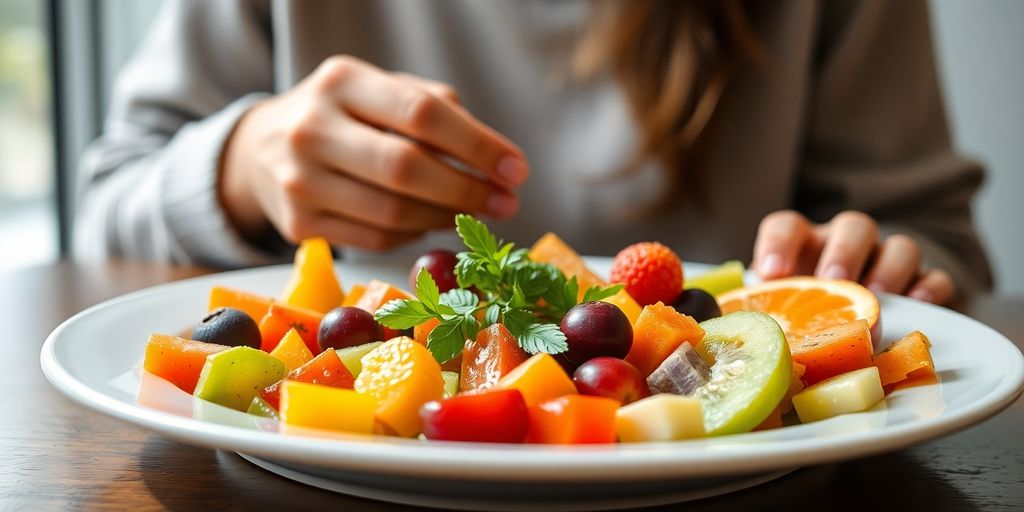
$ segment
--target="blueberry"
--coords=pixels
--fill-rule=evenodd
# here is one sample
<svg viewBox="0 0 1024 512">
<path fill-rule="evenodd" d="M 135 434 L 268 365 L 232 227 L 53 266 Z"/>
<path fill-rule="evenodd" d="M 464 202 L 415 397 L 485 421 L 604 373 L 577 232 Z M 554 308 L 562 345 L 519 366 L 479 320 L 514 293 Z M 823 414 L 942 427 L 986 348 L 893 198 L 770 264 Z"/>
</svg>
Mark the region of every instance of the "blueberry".
<svg viewBox="0 0 1024 512">
<path fill-rule="evenodd" d="M 247 346 L 258 349 L 261 344 L 261 335 L 256 321 L 243 311 L 233 308 L 220 308 L 211 312 L 198 323 L 193 332 L 192 339 L 205 342 L 229 346 Z"/>
</svg>

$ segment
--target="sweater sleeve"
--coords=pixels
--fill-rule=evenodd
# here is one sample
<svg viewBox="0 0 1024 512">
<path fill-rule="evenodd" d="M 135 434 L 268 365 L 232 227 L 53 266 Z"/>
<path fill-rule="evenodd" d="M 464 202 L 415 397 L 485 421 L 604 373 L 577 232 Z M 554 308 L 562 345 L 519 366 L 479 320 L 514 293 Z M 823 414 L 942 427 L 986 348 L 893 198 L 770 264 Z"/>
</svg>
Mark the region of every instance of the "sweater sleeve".
<svg viewBox="0 0 1024 512">
<path fill-rule="evenodd" d="M 814 64 L 816 81 L 810 102 L 803 161 L 797 193 L 797 206 L 815 221 L 826 221 L 841 210 L 861 210 L 877 219 L 883 234 L 906 233 L 920 242 L 927 267 L 943 268 L 952 275 L 961 294 L 990 289 L 992 281 L 987 259 L 972 221 L 971 202 L 984 177 L 980 166 L 957 155 L 952 147 L 936 72 L 926 2 L 922 0 L 899 1 L 871 0 L 860 2 L 830 0 L 821 2 L 819 42 Z"/>
<path fill-rule="evenodd" d="M 155 259 L 178 263 L 232 267 L 270 263 L 281 259 L 280 247 L 255 247 L 236 232 L 222 209 L 217 194 L 217 172 L 224 144 L 239 119 L 252 104 L 271 93 L 273 77 L 268 6 L 250 1 L 174 0 L 167 2 L 147 38 L 117 79 L 104 133 L 88 147 L 80 163 L 74 245 L 76 258 L 91 260 L 115 257 Z"/>
</svg>

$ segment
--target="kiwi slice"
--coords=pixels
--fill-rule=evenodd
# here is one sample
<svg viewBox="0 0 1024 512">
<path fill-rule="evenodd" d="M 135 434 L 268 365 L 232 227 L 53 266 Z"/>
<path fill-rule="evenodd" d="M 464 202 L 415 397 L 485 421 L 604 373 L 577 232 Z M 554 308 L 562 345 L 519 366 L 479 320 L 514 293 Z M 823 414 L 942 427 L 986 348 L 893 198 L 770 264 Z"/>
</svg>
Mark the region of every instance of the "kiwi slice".
<svg viewBox="0 0 1024 512">
<path fill-rule="evenodd" d="M 769 316 L 759 312 L 739 311 L 700 323 L 706 334 L 695 350 L 710 364 L 710 374 L 708 382 L 696 390 L 694 396 L 701 400 L 706 432 L 710 436 L 747 432 L 763 422 L 781 401 L 788 390 L 792 373 L 791 356 L 785 334 L 776 321 Z"/>
</svg>

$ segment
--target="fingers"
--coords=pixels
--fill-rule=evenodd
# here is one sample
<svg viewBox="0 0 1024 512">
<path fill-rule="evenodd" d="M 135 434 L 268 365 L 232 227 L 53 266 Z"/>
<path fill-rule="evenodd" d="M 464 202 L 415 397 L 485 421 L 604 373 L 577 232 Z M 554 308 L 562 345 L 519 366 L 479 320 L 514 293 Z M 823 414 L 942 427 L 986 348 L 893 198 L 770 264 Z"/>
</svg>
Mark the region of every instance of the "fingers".
<svg viewBox="0 0 1024 512">
<path fill-rule="evenodd" d="M 331 167 L 361 181 L 395 193 L 453 211 L 466 212 L 484 212 L 498 218 L 510 217 L 518 208 L 518 200 L 514 194 L 474 176 L 457 170 L 443 163 L 415 143 L 396 135 L 377 131 L 371 127 L 354 122 L 334 123 L 334 136 L 318 138 L 310 143 L 312 154 Z"/>
<path fill-rule="evenodd" d="M 952 278 L 947 272 L 937 269 L 930 269 L 923 274 L 911 287 L 907 295 L 912 298 L 931 303 L 940 305 L 945 304 L 951 301 L 955 291 L 955 287 Z"/>
<path fill-rule="evenodd" d="M 448 84 L 405 73 L 395 73 L 394 75 L 400 79 L 405 80 L 437 97 L 454 105 L 461 105 L 461 99 L 458 93 L 453 87 Z"/>
<path fill-rule="evenodd" d="M 893 293 L 904 293 L 907 289 L 916 275 L 921 264 L 921 252 L 919 247 L 913 239 L 905 235 L 898 234 L 889 236 L 885 239 L 871 269 L 864 280 L 865 285 L 875 291 L 881 291 Z"/>
<path fill-rule="evenodd" d="M 343 59 L 330 66 L 326 73 L 333 71 L 336 77 L 325 82 L 328 90 L 345 111 L 371 124 L 403 134 L 438 150 L 482 172 L 491 179 L 508 187 L 514 187 L 525 181 L 529 169 L 520 150 L 509 141 L 468 114 L 420 87 L 413 86 L 397 77 L 383 72 L 367 64 L 350 59 Z"/>
<path fill-rule="evenodd" d="M 755 243 L 753 266 L 763 279 L 773 279 L 791 275 L 795 272 L 802 249 L 811 237 L 811 227 L 807 219 L 797 212 L 785 210 L 772 213 L 765 217 L 759 227 Z"/>
<path fill-rule="evenodd" d="M 875 248 L 879 236 L 876 224 L 872 218 L 865 214 L 853 211 L 840 213 L 830 222 L 827 239 L 815 272 L 817 276 L 825 278 L 859 280 L 866 263 Z"/>
<path fill-rule="evenodd" d="M 358 223 L 349 219 L 326 213 L 318 213 L 311 218 L 309 229 L 314 233 L 327 239 L 331 245 L 344 246 L 351 246 L 373 250 L 387 250 L 411 242 L 419 237 L 422 233 L 398 233 L 378 229 Z"/>
<path fill-rule="evenodd" d="M 395 194 L 350 178 L 345 175 L 326 169 L 309 172 L 309 177 L 299 184 L 291 184 L 292 192 L 303 198 L 307 206 L 378 229 L 407 234 L 419 234 L 426 231 L 453 227 L 455 212 Z"/>
</svg>

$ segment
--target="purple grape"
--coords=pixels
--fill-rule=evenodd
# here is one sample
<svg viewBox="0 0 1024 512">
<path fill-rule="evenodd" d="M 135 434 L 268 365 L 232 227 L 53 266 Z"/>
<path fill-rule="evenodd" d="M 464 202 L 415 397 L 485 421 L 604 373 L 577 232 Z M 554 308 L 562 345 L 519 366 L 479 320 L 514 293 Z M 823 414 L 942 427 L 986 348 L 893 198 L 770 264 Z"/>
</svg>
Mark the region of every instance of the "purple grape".
<svg viewBox="0 0 1024 512">
<path fill-rule="evenodd" d="M 456 253 L 446 249 L 434 249 L 424 254 L 417 259 L 413 265 L 409 276 L 410 286 L 412 290 L 416 290 L 416 278 L 421 268 L 425 268 L 433 278 L 439 289 L 443 293 L 452 289 L 459 288 L 455 274 L 455 267 L 457 262 Z"/>
<path fill-rule="evenodd" d="M 582 364 L 591 359 L 604 356 L 622 359 L 628 354 L 632 344 L 633 332 L 630 321 L 617 306 L 604 302 L 588 302 L 577 305 L 570 309 L 561 321 L 560 328 L 567 338 L 568 350 L 555 357 L 571 375 Z"/>
<path fill-rule="evenodd" d="M 382 336 L 382 329 L 370 313 L 359 308 L 351 307 L 339 307 L 328 312 L 321 321 L 318 332 L 317 340 L 321 351 L 331 348 L 338 349 L 350 347 L 381 340 Z"/>
</svg>

